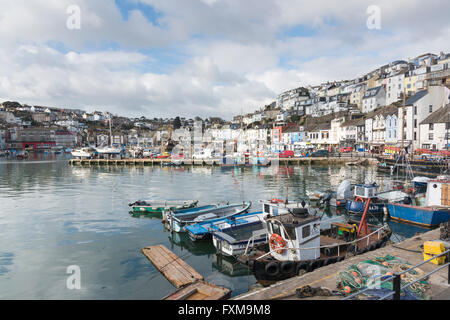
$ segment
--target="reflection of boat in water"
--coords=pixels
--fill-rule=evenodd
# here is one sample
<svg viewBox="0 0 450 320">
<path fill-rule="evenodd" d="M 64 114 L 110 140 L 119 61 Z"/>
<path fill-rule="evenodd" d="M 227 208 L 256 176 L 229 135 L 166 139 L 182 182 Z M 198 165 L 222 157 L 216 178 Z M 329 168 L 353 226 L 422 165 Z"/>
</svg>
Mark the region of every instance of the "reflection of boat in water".
<svg viewBox="0 0 450 320">
<path fill-rule="evenodd" d="M 186 233 L 169 233 L 169 241 L 173 244 L 187 250 L 191 253 L 196 256 L 200 256 L 214 254 L 216 250 L 212 242 L 201 242 L 195 243 L 191 241 Z"/>
<path fill-rule="evenodd" d="M 221 273 L 228 276 L 233 277 L 247 276 L 252 274 L 248 268 L 232 257 L 226 257 L 219 254 L 215 254 L 213 258 L 212 266 Z"/>
</svg>

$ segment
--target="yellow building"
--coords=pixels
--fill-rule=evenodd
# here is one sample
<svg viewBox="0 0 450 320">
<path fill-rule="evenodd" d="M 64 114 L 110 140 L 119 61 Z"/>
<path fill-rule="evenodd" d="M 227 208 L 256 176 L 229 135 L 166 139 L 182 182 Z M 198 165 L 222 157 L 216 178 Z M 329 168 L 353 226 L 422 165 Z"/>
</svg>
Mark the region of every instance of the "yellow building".
<svg viewBox="0 0 450 320">
<path fill-rule="evenodd" d="M 413 95 L 416 91 L 416 86 L 417 76 L 406 76 L 405 74 L 404 83 L 404 87 L 406 91 L 406 95 L 408 96 Z"/>
</svg>

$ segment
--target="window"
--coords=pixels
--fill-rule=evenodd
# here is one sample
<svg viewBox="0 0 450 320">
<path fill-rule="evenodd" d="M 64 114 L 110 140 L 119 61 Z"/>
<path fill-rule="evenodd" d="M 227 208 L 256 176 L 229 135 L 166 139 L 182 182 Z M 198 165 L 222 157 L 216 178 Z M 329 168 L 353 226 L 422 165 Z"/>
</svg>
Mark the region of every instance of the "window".
<svg viewBox="0 0 450 320">
<path fill-rule="evenodd" d="M 418 133 L 414 132 L 414 140 L 417 140 L 417 134 Z"/>
<path fill-rule="evenodd" d="M 429 133 L 429 138 L 430 142 L 432 139 L 433 141 L 434 135 L 433 133 Z"/>
<path fill-rule="evenodd" d="M 280 227 L 277 223 L 272 223 L 271 226 L 272 226 L 272 230 L 274 234 L 277 234 L 281 236 L 281 232 Z"/>
<path fill-rule="evenodd" d="M 431 110 L 433 110 L 433 106 L 431 104 L 429 107 L 429 113 L 430 113 L 434 112 Z"/>
<path fill-rule="evenodd" d="M 446 130 L 450 130 L 450 122 L 447 122 L 446 125 Z"/>
<path fill-rule="evenodd" d="M 417 128 L 417 119 L 414 119 L 414 128 Z"/>
<path fill-rule="evenodd" d="M 264 212 L 266 213 L 270 213 L 270 206 L 268 204 L 264 204 Z"/>
<path fill-rule="evenodd" d="M 435 124 L 431 123 L 429 125 L 429 130 L 434 130 L 434 125 Z"/>
<path fill-rule="evenodd" d="M 414 106 L 414 115 L 417 115 L 417 106 Z"/>
<path fill-rule="evenodd" d="M 310 236 L 311 232 L 310 227 L 310 225 L 306 225 L 308 226 L 304 226 L 302 229 L 302 238 L 306 238 Z"/>
</svg>

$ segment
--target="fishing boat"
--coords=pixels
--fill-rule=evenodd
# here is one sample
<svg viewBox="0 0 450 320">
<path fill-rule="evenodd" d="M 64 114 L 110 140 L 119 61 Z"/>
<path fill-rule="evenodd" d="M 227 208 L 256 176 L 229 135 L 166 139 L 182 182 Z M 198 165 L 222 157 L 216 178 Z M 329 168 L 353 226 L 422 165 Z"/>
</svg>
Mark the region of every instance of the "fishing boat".
<svg viewBox="0 0 450 320">
<path fill-rule="evenodd" d="M 247 212 L 251 205 L 251 202 L 247 203 L 244 202 L 239 204 L 234 204 L 220 205 L 215 208 L 193 212 L 179 213 L 178 214 L 171 212 L 168 213 L 166 226 L 172 231 L 177 232 L 185 232 L 185 226 L 213 220 L 220 218 L 229 218 L 233 216 L 238 215 L 242 213 Z"/>
<path fill-rule="evenodd" d="M 364 200 L 366 198 L 371 198 L 371 203 L 369 209 L 369 214 L 383 214 L 384 212 L 385 203 L 378 200 L 377 195 L 378 186 L 375 182 L 371 184 L 356 184 L 354 190 L 354 199 L 346 201 L 346 209 L 349 213 L 358 214 L 363 213 L 365 207 Z"/>
<path fill-rule="evenodd" d="M 427 181 L 427 188 L 425 198 L 423 205 L 419 205 L 417 196 L 413 198 L 411 204 L 405 204 L 390 202 L 387 204 L 391 219 L 399 221 L 427 227 L 433 227 L 450 220 L 450 179 L 440 180 L 435 179 Z"/>
<path fill-rule="evenodd" d="M 263 211 L 258 213 L 258 219 L 252 223 L 243 224 L 233 227 L 225 228 L 221 230 L 215 230 L 212 234 L 214 247 L 216 247 L 217 253 L 226 256 L 236 256 L 241 254 L 246 250 L 249 243 L 251 248 L 268 242 L 268 232 L 265 218 L 293 212 L 306 212 L 309 210 L 304 201 L 301 203 L 285 203 L 285 201 L 277 199 L 272 199 L 269 201 L 261 201 L 262 205 Z"/>
<path fill-rule="evenodd" d="M 71 155 L 77 158 L 92 158 L 95 156 L 96 150 L 95 148 L 89 147 L 83 147 L 85 148 L 76 149 L 71 152 Z"/>
<path fill-rule="evenodd" d="M 206 221 L 186 226 L 185 229 L 189 236 L 192 241 L 207 240 L 211 239 L 212 232 L 219 231 L 226 231 L 232 229 L 240 229 L 255 225 L 259 225 L 263 219 L 263 212 L 252 212 L 248 213 L 245 213 L 229 217 L 225 217 Z"/>
<path fill-rule="evenodd" d="M 366 199 L 366 207 L 359 226 L 352 219 L 345 222 L 332 222 L 329 228 L 321 230 L 321 217 L 306 212 L 281 214 L 277 216 L 266 219 L 269 241 L 268 245 L 265 244 L 246 251 L 238 257 L 238 261 L 246 265 L 250 269 L 261 284 L 266 285 L 314 270 L 314 269 L 344 260 L 346 257 L 364 253 L 385 246 L 392 233 L 388 225 L 376 226 L 367 224 L 367 215 L 370 199 Z"/>
<path fill-rule="evenodd" d="M 333 207 L 340 208 L 345 208 L 347 201 L 352 200 L 351 184 L 349 180 L 345 180 L 341 182 L 341 183 L 338 187 L 336 192 L 333 192 L 328 195 L 324 196 L 322 200 L 324 202 L 328 202 L 329 205 Z"/>
<path fill-rule="evenodd" d="M 133 212 L 138 212 L 157 213 L 162 214 L 164 210 L 177 210 L 182 209 L 193 208 L 197 206 L 198 200 L 139 200 L 129 204 Z"/>
</svg>

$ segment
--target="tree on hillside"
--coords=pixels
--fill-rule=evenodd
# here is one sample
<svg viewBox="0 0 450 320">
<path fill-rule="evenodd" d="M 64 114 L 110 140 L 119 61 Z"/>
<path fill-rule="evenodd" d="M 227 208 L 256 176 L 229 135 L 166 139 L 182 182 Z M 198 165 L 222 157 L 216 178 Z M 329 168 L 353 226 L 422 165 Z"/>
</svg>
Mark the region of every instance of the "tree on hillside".
<svg viewBox="0 0 450 320">
<path fill-rule="evenodd" d="M 178 116 L 174 119 L 173 123 L 173 127 L 175 130 L 181 128 L 181 121 L 179 116 Z"/>
</svg>

